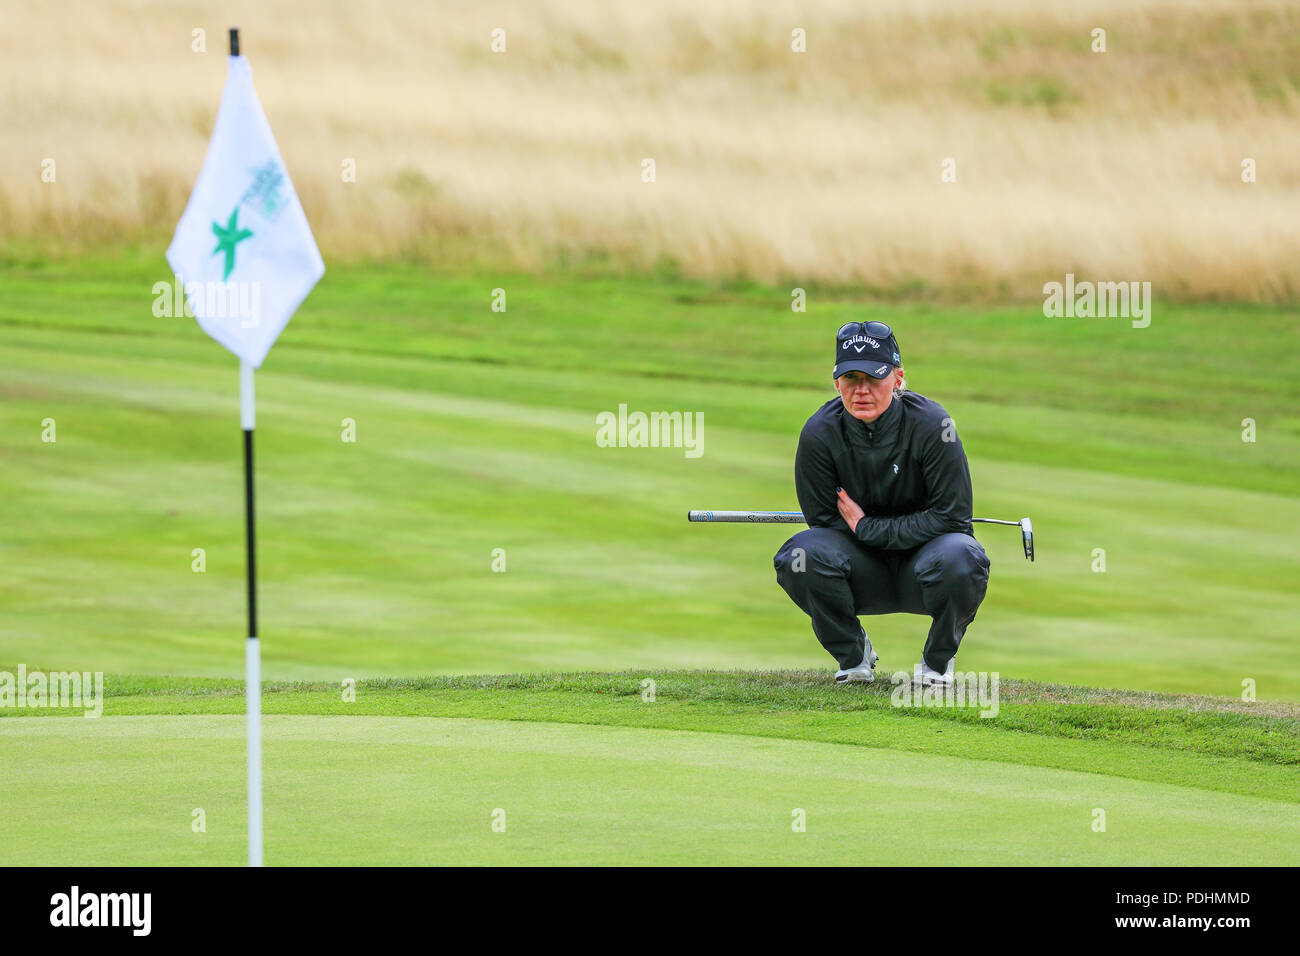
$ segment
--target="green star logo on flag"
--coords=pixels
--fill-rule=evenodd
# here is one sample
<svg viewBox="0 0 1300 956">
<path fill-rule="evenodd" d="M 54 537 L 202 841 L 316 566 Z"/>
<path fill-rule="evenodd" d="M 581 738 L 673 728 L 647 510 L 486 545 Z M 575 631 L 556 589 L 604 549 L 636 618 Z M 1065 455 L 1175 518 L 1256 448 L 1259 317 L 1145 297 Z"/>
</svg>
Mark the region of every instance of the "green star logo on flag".
<svg viewBox="0 0 1300 956">
<path fill-rule="evenodd" d="M 214 221 L 211 229 L 219 240 L 211 255 L 215 255 L 225 250 L 225 259 L 223 281 L 228 278 L 235 265 L 235 248 L 238 243 L 255 235 L 252 231 L 245 229 L 240 229 L 237 224 L 238 206 L 236 206 L 224 228 Z"/>
</svg>

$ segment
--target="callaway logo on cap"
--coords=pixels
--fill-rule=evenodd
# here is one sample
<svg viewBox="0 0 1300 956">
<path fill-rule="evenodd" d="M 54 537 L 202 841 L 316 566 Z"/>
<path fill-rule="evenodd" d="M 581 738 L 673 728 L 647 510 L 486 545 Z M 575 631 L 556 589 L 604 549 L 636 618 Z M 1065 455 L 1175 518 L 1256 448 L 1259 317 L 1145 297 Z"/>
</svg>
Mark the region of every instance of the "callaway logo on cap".
<svg viewBox="0 0 1300 956">
<path fill-rule="evenodd" d="M 863 336 L 856 336 L 841 343 L 841 349 L 853 348 L 855 352 L 860 353 L 869 346 L 874 349 L 880 349 L 880 343 L 875 339 Z M 859 342 L 863 344 L 856 344 Z"/>
<path fill-rule="evenodd" d="M 889 325 L 876 321 L 849 323 L 841 327 L 837 335 L 836 362 L 833 373 L 835 379 L 848 371 L 859 371 L 877 379 L 884 379 L 901 361 L 896 339 Z"/>
</svg>

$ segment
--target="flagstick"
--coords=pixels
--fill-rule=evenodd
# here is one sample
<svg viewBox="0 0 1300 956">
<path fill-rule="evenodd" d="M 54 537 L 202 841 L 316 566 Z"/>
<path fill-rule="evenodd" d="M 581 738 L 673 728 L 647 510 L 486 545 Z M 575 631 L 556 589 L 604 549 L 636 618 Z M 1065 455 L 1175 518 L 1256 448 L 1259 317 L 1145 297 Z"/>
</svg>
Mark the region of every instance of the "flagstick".
<svg viewBox="0 0 1300 956">
<path fill-rule="evenodd" d="M 244 440 L 245 501 L 246 507 L 246 554 L 248 609 L 248 636 L 245 661 L 247 758 L 248 834 L 248 865 L 255 868 L 263 865 L 262 779 L 261 764 L 261 709 L 260 646 L 257 634 L 255 524 L 253 464 L 253 436 L 255 420 L 254 368 L 242 359 L 240 365 L 240 414 Z M 240 55 L 238 28 L 229 28 L 229 52 L 232 57 Z"/>
<path fill-rule="evenodd" d="M 257 621 L 253 440 L 254 424 L 254 367 L 247 362 L 254 357 L 259 364 L 298 304 L 324 274 L 324 264 L 292 187 L 251 81 L 251 71 L 241 54 L 238 28 L 231 28 L 227 80 L 203 167 L 166 257 L 179 282 L 181 275 L 214 275 L 224 267 L 223 281 L 228 280 L 236 264 L 236 244 L 252 238 L 255 257 L 261 255 L 282 273 L 275 281 L 285 294 L 274 310 L 274 331 L 241 324 L 238 331 L 195 308 L 195 315 L 203 329 L 240 358 L 240 406 L 244 444 L 248 618 L 245 665 L 248 826 L 248 865 L 263 865 L 263 820 L 260 650 Z M 284 209 L 285 217 L 271 230 L 264 216 L 256 238 L 253 230 L 237 227 L 237 216 L 247 199 L 264 213 Z M 215 217 L 224 217 L 234 196 L 234 207 L 223 230 Z M 240 180 L 255 171 L 253 191 L 246 189 Z M 220 240 L 213 250 L 208 225 Z M 224 250 L 224 262 L 212 258 Z"/>
<path fill-rule="evenodd" d="M 257 632 L 253 442 L 255 413 L 254 368 L 242 359 L 240 365 L 240 399 L 241 421 L 244 438 L 244 453 L 248 614 L 248 639 L 246 645 L 246 692 L 249 867 L 262 867 L 262 811 L 260 647 Z"/>
</svg>

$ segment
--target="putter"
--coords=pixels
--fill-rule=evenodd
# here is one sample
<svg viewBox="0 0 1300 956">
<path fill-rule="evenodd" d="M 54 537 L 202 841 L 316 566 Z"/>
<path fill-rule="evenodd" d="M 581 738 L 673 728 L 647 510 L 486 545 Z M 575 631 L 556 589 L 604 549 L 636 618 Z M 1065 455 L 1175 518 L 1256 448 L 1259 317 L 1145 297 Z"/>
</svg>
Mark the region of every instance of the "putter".
<svg viewBox="0 0 1300 956">
<path fill-rule="evenodd" d="M 688 512 L 688 522 L 755 523 L 769 523 L 792 524 L 806 523 L 802 512 L 796 511 L 716 511 L 692 510 Z M 1028 516 L 1017 521 L 983 518 L 973 518 L 972 522 L 999 524 L 1019 527 L 1022 532 L 1022 540 L 1025 557 L 1033 563 L 1035 556 L 1032 521 Z"/>
</svg>

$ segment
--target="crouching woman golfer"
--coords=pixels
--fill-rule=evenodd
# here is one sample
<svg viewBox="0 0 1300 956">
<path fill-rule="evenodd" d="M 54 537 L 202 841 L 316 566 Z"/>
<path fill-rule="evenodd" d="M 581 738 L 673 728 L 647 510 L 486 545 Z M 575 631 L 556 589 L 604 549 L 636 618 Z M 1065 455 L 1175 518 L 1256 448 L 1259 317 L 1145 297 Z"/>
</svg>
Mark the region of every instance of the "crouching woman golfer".
<svg viewBox="0 0 1300 956">
<path fill-rule="evenodd" d="M 778 581 L 797 606 L 810 616 L 815 636 L 839 664 L 836 682 L 872 682 L 877 655 L 856 616 L 902 612 L 930 615 L 932 622 L 913 680 L 926 684 L 952 684 L 954 655 L 986 592 L 990 561 L 972 534 L 972 489 L 966 457 L 950 418 L 938 403 L 906 389 L 897 341 L 889 326 L 879 321 L 843 325 L 837 334 L 834 383 L 839 395 L 812 414 L 801 431 L 795 462 L 796 493 L 809 528 L 788 539 L 773 559 Z"/>
</svg>

